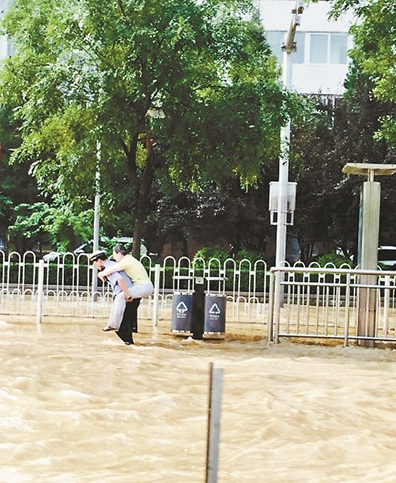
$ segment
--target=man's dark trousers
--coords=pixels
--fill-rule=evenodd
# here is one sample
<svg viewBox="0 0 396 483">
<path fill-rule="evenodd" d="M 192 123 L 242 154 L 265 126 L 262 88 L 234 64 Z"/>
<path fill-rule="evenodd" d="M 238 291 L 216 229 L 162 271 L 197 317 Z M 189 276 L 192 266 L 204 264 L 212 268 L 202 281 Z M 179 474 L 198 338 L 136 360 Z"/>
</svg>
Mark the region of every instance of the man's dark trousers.
<svg viewBox="0 0 396 483">
<path fill-rule="evenodd" d="M 126 303 L 126 307 L 124 313 L 123 319 L 119 329 L 116 333 L 125 343 L 133 344 L 133 332 L 138 332 L 138 324 L 137 313 L 141 298 L 136 298 L 130 302 Z"/>
</svg>

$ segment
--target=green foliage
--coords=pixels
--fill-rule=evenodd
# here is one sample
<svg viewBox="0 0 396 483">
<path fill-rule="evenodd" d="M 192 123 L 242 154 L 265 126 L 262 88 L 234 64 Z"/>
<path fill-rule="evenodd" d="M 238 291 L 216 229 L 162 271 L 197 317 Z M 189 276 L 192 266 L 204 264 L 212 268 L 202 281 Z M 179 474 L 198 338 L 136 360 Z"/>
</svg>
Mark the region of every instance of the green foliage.
<svg viewBox="0 0 396 483">
<path fill-rule="evenodd" d="M 230 256 L 229 252 L 225 251 L 225 250 L 213 247 L 204 247 L 199 250 L 196 253 L 193 258 L 193 261 L 198 259 L 202 259 L 207 263 L 212 259 L 214 259 L 219 260 L 221 265 L 227 260 Z"/>
<path fill-rule="evenodd" d="M 10 209 L 13 205 L 12 200 L 9 198 L 5 196 L 0 193 L 0 220 L 2 220 L 4 224 L 8 221 L 8 217 L 9 215 Z"/>
<path fill-rule="evenodd" d="M 319 97 L 311 97 L 312 109 L 305 119 L 294 123 L 292 131 L 290 165 L 290 178 L 298 182 L 297 200 L 294 225 L 292 229 L 297 236 L 302 252 L 301 258 L 305 262 L 310 259 L 311 247 L 318 241 L 325 245 L 325 251 L 331 252 L 337 246 L 341 247 L 346 255 L 356 255 L 359 217 L 360 193 L 362 179 L 358 176 L 344 174 L 343 169 L 346 164 L 368 162 L 378 164 L 395 162 L 395 153 L 384 139 L 376 139 L 375 134 L 381 127 L 380 119 L 393 110 L 389 103 L 381 102 L 373 96 L 373 80 L 359 70 L 355 62 L 350 68 L 346 83 L 347 91 L 343 98 L 333 102 L 328 99 L 326 103 Z M 394 179 L 390 176 L 383 176 L 381 180 L 381 211 L 380 244 L 393 244 L 396 234 L 396 213 Z"/>
<path fill-rule="evenodd" d="M 376 0 L 369 2 L 364 2 L 356 0 L 336 0 L 333 5 L 333 12 L 336 17 L 348 9 L 353 11 L 357 19 L 351 30 L 354 42 L 354 46 L 350 54 L 360 72 L 369 77 L 373 83 L 372 95 L 378 100 L 391 103 L 393 107 L 392 112 L 385 116 L 377 134 L 378 139 L 386 139 L 392 147 L 396 148 L 396 112 L 394 108 L 396 100 L 396 75 L 394 67 L 394 59 L 396 44 L 396 33 L 394 28 L 396 16 L 395 11 L 395 5 L 393 0 Z"/>
<path fill-rule="evenodd" d="M 154 181 L 159 179 L 196 191 L 209 180 L 219 182 L 229 175 L 239 178 L 243 184 L 256 181 L 261 167 L 276 157 L 279 150 L 279 128 L 292 110 L 293 98 L 284 94 L 279 78 L 280 73 L 266 43 L 258 14 L 251 1 L 229 0 L 210 0 L 203 2 L 192 0 L 143 1 L 113 0 L 102 2 L 95 0 L 19 0 L 12 5 L 2 24 L 16 50 L 15 55 L 5 61 L 1 74 L 0 99 L 2 104 L 12 107 L 21 125 L 22 144 L 13 152 L 14 161 L 30 163 L 43 194 L 61 194 L 66 203 L 73 201 L 75 208 L 93 199 L 95 174 L 99 158 L 103 213 L 101 219 L 110 226 L 115 224 L 120 214 L 130 213 L 126 220 L 134 237 L 135 246 L 139 247 L 145 220 L 155 208 L 148 203 Z"/>
<path fill-rule="evenodd" d="M 28 240 L 30 247 L 37 245 L 41 249 L 44 243 L 48 242 L 48 234 L 46 230 L 46 219 L 49 214 L 50 209 L 48 205 L 42 202 L 38 202 L 31 205 L 24 203 L 15 208 L 17 215 L 15 222 L 9 229 L 10 244 L 18 250 L 22 252 L 26 250 L 27 242 Z"/>
<path fill-rule="evenodd" d="M 317 263 L 318 263 L 320 267 L 324 267 L 327 265 L 334 265 L 335 268 L 340 268 L 342 265 L 344 269 L 345 268 L 349 267 L 353 268 L 354 266 L 353 262 L 350 259 L 334 253 L 329 253 L 318 257 Z"/>
<path fill-rule="evenodd" d="M 3 106 L 0 110 L 0 211 L 0 238 L 6 239 L 6 233 L 9 225 L 15 222 L 16 214 L 14 207 L 22 203 L 34 203 L 37 199 L 38 192 L 35 179 L 29 173 L 29 163 L 23 163 L 19 165 L 14 165 L 10 164 L 10 153 L 18 147 L 20 143 L 20 138 L 18 134 L 18 124 L 15 122 L 12 110 Z"/>
<path fill-rule="evenodd" d="M 265 258 L 263 254 L 252 251 L 246 250 L 242 250 L 238 251 L 235 257 L 235 261 L 237 261 L 248 260 L 252 265 L 256 262 L 260 260 L 264 260 Z"/>
<path fill-rule="evenodd" d="M 167 197 L 164 193 L 158 200 L 157 209 L 150 219 L 155 222 L 151 225 L 155 232 L 148 237 L 155 241 L 166 239 L 167 241 L 175 243 L 185 240 L 183 248 L 187 254 L 189 240 L 193 240 L 201 246 L 223 245 L 227 252 L 235 253 L 243 247 L 255 252 L 265 252 L 266 245 L 273 235 L 270 228 L 269 219 L 269 212 L 262 206 L 268 206 L 268 183 L 276 178 L 278 174 L 278 160 L 271 167 L 261 171 L 259 179 L 255 186 L 241 187 L 239 181 L 231 177 L 220 184 L 208 183 L 199 193 L 191 193 L 188 189 Z M 161 251 L 156 248 L 149 251 Z"/>
<path fill-rule="evenodd" d="M 248 250 L 244 249 L 237 252 L 234 257 L 230 252 L 225 251 L 225 250 L 213 247 L 204 247 L 199 250 L 195 254 L 193 260 L 202 259 L 207 263 L 212 259 L 219 260 L 222 266 L 227 259 L 233 258 L 237 263 L 243 260 L 247 260 L 253 264 L 259 260 L 264 260 L 263 254 Z"/>
<path fill-rule="evenodd" d="M 10 243 L 11 246 L 22 252 L 28 249 L 32 249 L 37 246 L 41 250 L 44 244 L 49 244 L 58 251 L 67 251 L 75 248 L 77 244 L 81 240 L 88 240 L 92 238 L 93 215 L 92 210 L 84 211 L 76 214 L 70 205 L 62 203 L 60 197 L 56 197 L 56 202 L 51 206 L 43 202 L 38 202 L 31 205 L 24 203 L 20 204 L 15 208 L 16 218 L 14 224 L 10 225 L 8 230 Z"/>
<path fill-rule="evenodd" d="M 55 201 L 53 205 L 46 220 L 46 231 L 48 232 L 51 244 L 57 251 L 72 251 L 81 240 L 91 240 L 93 236 L 93 210 L 91 209 L 80 211 L 78 214 L 71 204 L 63 203 L 61 197 L 55 197 Z"/>
</svg>

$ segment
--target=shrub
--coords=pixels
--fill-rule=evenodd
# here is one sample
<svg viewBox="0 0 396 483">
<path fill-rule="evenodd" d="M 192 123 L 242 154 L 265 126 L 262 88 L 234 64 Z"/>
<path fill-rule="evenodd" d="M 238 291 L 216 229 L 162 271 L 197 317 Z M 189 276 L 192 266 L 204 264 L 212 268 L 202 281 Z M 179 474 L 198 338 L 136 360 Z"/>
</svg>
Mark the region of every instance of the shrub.
<svg viewBox="0 0 396 483">
<path fill-rule="evenodd" d="M 210 259 L 218 259 L 222 265 L 230 256 L 228 252 L 224 250 L 212 247 L 204 247 L 199 250 L 198 250 L 194 256 L 193 260 L 195 260 L 199 258 L 202 258 L 205 262 L 209 262 Z"/>
<path fill-rule="evenodd" d="M 247 260 L 254 264 L 258 260 L 264 260 L 264 255 L 260 253 L 244 249 L 237 252 L 234 258 L 228 251 L 212 247 L 204 247 L 196 252 L 194 256 L 194 261 L 198 258 L 202 259 L 207 263 L 211 259 L 218 259 L 222 265 L 227 259 L 232 258 L 238 262 L 243 260 Z"/>
<path fill-rule="evenodd" d="M 320 267 L 324 267 L 329 264 L 331 264 L 335 266 L 335 268 L 339 268 L 343 265 L 347 265 L 352 268 L 353 268 L 354 265 L 352 261 L 348 258 L 335 253 L 330 253 L 318 257 L 317 263 L 318 263 Z"/>
<path fill-rule="evenodd" d="M 245 259 L 250 261 L 253 265 L 256 261 L 260 260 L 264 260 L 264 256 L 262 253 L 246 250 L 242 250 L 238 251 L 235 257 L 235 261 L 240 261 Z"/>
</svg>

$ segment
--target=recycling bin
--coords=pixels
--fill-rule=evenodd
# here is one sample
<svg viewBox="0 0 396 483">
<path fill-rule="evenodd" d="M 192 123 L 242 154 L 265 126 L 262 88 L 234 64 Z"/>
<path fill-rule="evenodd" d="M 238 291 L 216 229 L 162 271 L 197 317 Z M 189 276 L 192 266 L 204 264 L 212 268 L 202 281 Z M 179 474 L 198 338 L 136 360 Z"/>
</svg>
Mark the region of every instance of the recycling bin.
<svg viewBox="0 0 396 483">
<path fill-rule="evenodd" d="M 172 332 L 191 332 L 193 299 L 193 294 L 191 293 L 174 292 L 172 300 L 172 315 L 171 328 Z"/>
<path fill-rule="evenodd" d="M 221 294 L 215 294 L 205 293 L 204 316 L 204 334 L 220 334 L 225 333 L 226 301 L 226 296 Z"/>
</svg>

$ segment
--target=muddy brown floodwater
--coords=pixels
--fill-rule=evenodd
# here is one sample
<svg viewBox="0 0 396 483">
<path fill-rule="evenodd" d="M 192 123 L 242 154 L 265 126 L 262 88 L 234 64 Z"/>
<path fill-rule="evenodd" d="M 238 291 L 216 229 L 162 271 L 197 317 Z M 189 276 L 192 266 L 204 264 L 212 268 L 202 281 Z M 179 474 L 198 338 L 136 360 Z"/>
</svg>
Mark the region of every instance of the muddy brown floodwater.
<svg viewBox="0 0 396 483">
<path fill-rule="evenodd" d="M 162 322 L 155 328 L 143 320 L 134 346 L 124 346 L 115 334 L 100 331 L 105 320 L 45 319 L 39 328 L 29 318 L 0 316 L 1 383 L 0 388 L 0 483 L 176 483 L 201 483 L 205 481 L 208 394 L 210 362 L 223 370 L 218 483 L 256 483 L 359 482 L 394 483 L 396 479 L 396 351 L 390 350 L 314 346 L 283 341 L 278 345 L 267 345 L 261 326 L 229 324 L 225 340 L 198 342 L 169 335 L 169 322 Z"/>
</svg>

